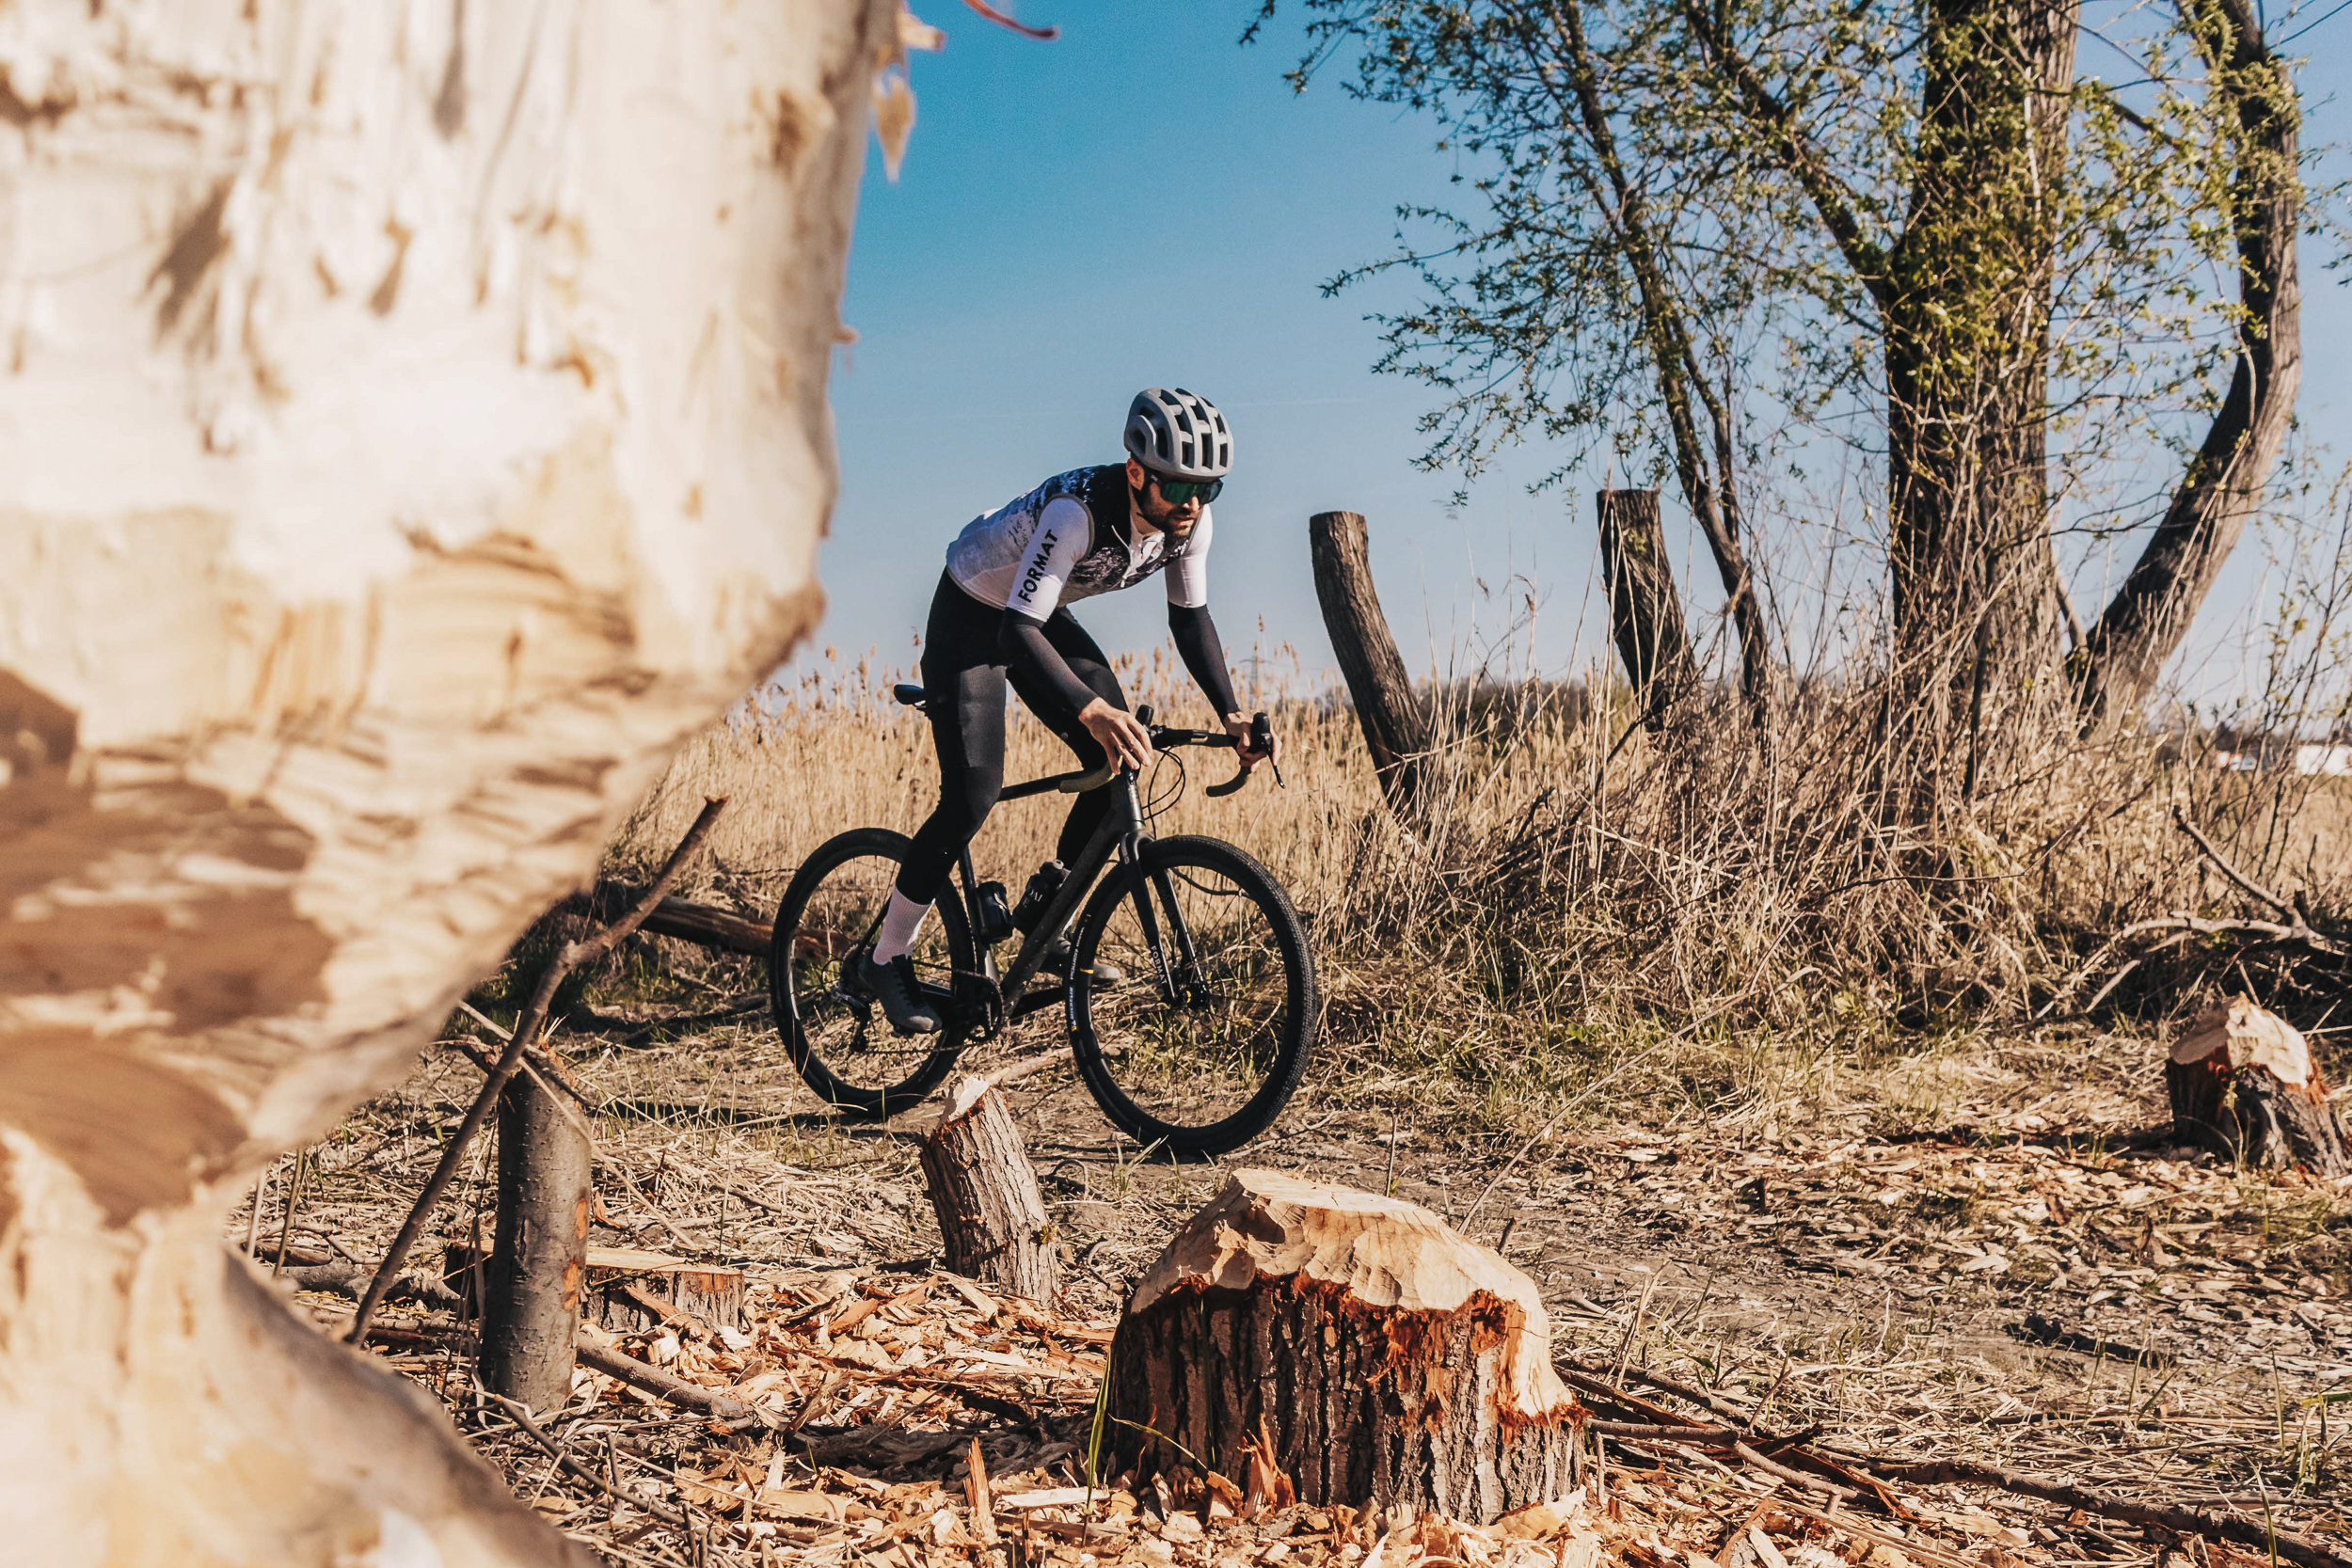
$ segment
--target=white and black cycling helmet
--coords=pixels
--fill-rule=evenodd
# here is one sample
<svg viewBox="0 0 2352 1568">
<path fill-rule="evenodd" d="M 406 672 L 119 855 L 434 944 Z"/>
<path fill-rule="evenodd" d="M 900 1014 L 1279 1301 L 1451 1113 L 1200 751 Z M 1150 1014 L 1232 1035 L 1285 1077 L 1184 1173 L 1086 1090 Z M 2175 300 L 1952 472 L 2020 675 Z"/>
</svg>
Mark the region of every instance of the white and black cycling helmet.
<svg viewBox="0 0 2352 1568">
<path fill-rule="evenodd" d="M 1152 388 L 1136 394 L 1130 405 L 1124 431 L 1124 448 L 1136 459 L 1157 475 L 1177 481 L 1204 482 L 1223 479 L 1232 469 L 1231 437 L 1224 417 L 1208 400 L 1183 388 Z"/>
</svg>

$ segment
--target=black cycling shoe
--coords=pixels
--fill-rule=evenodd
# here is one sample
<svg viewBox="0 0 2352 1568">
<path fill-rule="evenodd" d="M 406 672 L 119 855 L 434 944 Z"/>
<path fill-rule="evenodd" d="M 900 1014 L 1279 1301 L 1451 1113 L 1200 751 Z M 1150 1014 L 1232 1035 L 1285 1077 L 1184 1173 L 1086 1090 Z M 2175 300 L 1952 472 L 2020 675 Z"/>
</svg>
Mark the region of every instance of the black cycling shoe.
<svg viewBox="0 0 2352 1568">
<path fill-rule="evenodd" d="M 1039 966 L 1041 972 L 1067 977 L 1072 953 L 1070 943 L 1066 938 L 1057 938 L 1044 952 Z M 1126 977 L 1124 969 L 1099 957 L 1089 971 L 1091 980 L 1097 985 L 1111 986 L 1122 983 Z"/>
<path fill-rule="evenodd" d="M 939 1013 L 927 1003 L 918 1000 L 918 987 L 910 957 L 903 956 L 884 963 L 876 963 L 869 951 L 858 957 L 857 980 L 881 1005 L 892 1026 L 901 1034 L 932 1034 L 940 1031 L 944 1024 Z"/>
</svg>

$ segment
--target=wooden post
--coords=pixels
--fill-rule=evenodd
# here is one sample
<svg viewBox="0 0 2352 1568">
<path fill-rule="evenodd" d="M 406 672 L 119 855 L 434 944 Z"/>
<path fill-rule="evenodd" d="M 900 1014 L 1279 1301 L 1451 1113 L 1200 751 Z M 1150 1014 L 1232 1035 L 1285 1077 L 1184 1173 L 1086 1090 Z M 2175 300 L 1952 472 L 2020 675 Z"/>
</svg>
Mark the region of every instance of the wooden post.
<svg viewBox="0 0 2352 1568">
<path fill-rule="evenodd" d="M 1309 520 L 1312 570 L 1322 612 L 1384 795 L 1392 810 L 1404 815 L 1415 806 L 1422 791 L 1421 758 L 1431 747 L 1427 715 L 1416 696 L 1382 610 L 1369 566 L 1367 519 L 1350 511 L 1317 513 Z"/>
<path fill-rule="evenodd" d="M 2176 1142 L 2204 1148 L 2248 1168 L 2285 1169 L 2298 1164 L 2318 1177 L 2330 1178 L 2352 1172 L 2352 1158 L 2306 1040 L 2294 1027 L 2243 996 L 2230 999 L 2201 1017 L 2170 1052 L 2165 1071 Z"/>
<path fill-rule="evenodd" d="M 920 1162 L 945 1243 L 948 1269 L 1041 1304 L 1051 1304 L 1058 1289 L 1058 1260 L 1041 1191 L 1005 1100 L 984 1078 L 971 1074 L 958 1085 L 937 1128 L 920 1150 Z"/>
<path fill-rule="evenodd" d="M 509 1081 L 499 1099 L 499 1188 L 495 1239 L 485 1286 L 478 1368 L 487 1389 L 546 1413 L 568 1401 L 585 1275 L 593 1162 L 590 1141 L 557 1097 L 527 1072 Z"/>
<path fill-rule="evenodd" d="M 1578 1485 L 1581 1408 L 1552 1370 L 1548 1319 L 1533 1280 L 1413 1204 L 1256 1169 L 1233 1173 L 1217 1197 L 1185 1225 L 1133 1291 L 1117 1331 L 1106 1369 L 1112 1472 L 1133 1464 L 1141 1479 L 1199 1463 L 1232 1481 L 1269 1463 L 1305 1502 L 1386 1509 L 1403 1503 L 1482 1525 L 1518 1509 L 1562 1499 Z"/>
<path fill-rule="evenodd" d="M 1597 492 L 1601 558 L 1613 635 L 1646 726 L 1654 733 L 1663 728 L 1667 710 L 1697 686 L 1697 674 L 1682 609 L 1670 569 L 1657 490 L 1603 490 Z"/>
</svg>

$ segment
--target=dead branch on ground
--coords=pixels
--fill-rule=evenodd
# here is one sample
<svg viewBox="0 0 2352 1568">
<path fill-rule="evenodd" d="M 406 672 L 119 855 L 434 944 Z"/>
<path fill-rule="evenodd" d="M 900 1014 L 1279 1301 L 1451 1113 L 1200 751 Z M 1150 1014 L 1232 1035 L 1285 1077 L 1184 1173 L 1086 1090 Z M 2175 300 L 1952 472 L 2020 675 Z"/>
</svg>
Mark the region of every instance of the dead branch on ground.
<svg viewBox="0 0 2352 1568">
<path fill-rule="evenodd" d="M 354 1343 L 360 1342 L 372 1319 L 456 1170 L 466 1149 L 508 1082 L 522 1069 L 526 1053 L 543 1031 L 558 987 L 580 964 L 604 955 L 644 923 L 685 868 L 726 804 L 724 798 L 709 799 L 637 906 L 621 919 L 588 940 L 566 943 L 544 972 L 501 1055 L 445 1148 L 440 1160 L 420 1194 L 364 1294 L 347 1337 Z"/>
</svg>

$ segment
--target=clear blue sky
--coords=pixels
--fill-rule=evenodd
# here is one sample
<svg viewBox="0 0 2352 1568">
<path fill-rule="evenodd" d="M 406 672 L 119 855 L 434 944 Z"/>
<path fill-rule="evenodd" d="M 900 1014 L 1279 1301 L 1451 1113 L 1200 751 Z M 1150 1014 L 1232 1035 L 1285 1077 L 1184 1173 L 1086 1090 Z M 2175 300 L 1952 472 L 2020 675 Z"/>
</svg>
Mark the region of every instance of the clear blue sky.
<svg viewBox="0 0 2352 1568">
<path fill-rule="evenodd" d="M 1333 76 L 1295 96 L 1281 75 L 1298 57 L 1295 5 L 1255 47 L 1236 47 L 1256 0 L 1144 6 L 1130 0 L 1021 0 L 1022 19 L 1062 25 L 1058 42 L 1034 43 L 993 26 L 951 0 L 922 0 L 918 12 L 949 32 L 945 52 L 913 57 L 920 114 L 898 182 L 887 183 L 874 156 L 862 193 L 844 316 L 861 337 L 837 363 L 834 388 L 844 490 L 821 567 L 832 608 L 818 643 L 908 664 L 947 541 L 965 521 L 1062 468 L 1114 459 L 1126 400 L 1144 384 L 1184 385 L 1219 402 L 1235 428 L 1237 468 L 1217 511 L 1211 601 L 1237 660 L 1258 638 L 1296 646 L 1311 672 L 1329 663 L 1308 566 L 1304 522 L 1312 512 L 1343 506 L 1371 518 L 1375 574 L 1408 662 L 1423 669 L 1474 656 L 1507 627 L 1527 578 L 1542 599 L 1533 650 L 1542 668 L 1562 673 L 1597 644 L 1590 477 L 1536 497 L 1525 485 L 1557 460 L 1542 451 L 1511 456 L 1454 508 L 1454 478 L 1416 470 L 1424 388 L 1369 371 L 1380 349 L 1365 312 L 1405 296 L 1362 288 L 1325 300 L 1318 286 L 1335 271 L 1388 253 L 1399 202 L 1445 198 L 1452 166 L 1428 120 L 1346 99 Z M 2326 345 L 2352 338 L 2343 292 L 2307 245 L 2304 421 L 2340 450 L 2352 372 Z M 2352 12 L 2306 39 L 2312 141 L 2344 135 L 2344 106 L 2319 101 L 2352 80 L 2330 40 L 2352 44 Z M 1107 648 L 1144 647 L 1167 636 L 1161 595 L 1152 587 L 1089 602 L 1083 618 Z M 1686 557 L 1679 575 L 1703 604 L 1706 583 Z M 1669 526 L 1686 531 L 1671 491 Z"/>
</svg>

